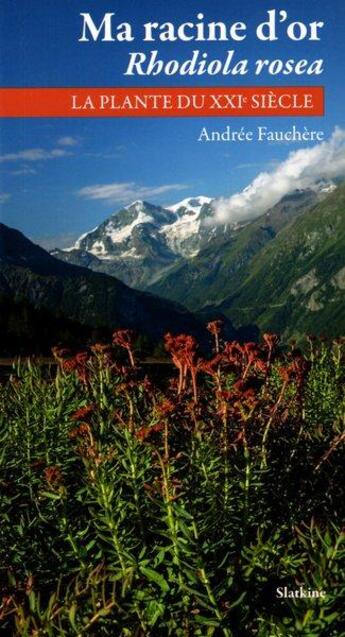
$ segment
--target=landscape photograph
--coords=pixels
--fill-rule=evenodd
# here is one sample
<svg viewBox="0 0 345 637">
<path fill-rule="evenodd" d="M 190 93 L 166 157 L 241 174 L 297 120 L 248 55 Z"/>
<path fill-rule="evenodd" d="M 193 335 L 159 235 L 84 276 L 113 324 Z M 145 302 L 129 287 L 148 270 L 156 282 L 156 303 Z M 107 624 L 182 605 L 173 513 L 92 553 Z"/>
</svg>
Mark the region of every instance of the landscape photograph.
<svg viewBox="0 0 345 637">
<path fill-rule="evenodd" d="M 289 18 L 326 26 L 317 41 L 238 43 L 238 56 L 281 55 L 326 60 L 323 77 L 261 77 L 256 83 L 305 89 L 321 83 L 325 98 L 324 115 L 245 117 L 0 116 L 0 636 L 12 637 L 345 637 L 344 610 L 345 578 L 345 125 L 341 69 L 345 59 L 341 28 L 345 8 L 337 1 L 334 15 L 318 0 L 301 7 L 297 0 L 286 0 Z M 147 87 L 147 77 L 123 77 L 123 59 L 135 49 L 131 42 L 87 42 L 79 18 L 95 8 L 90 0 L 56 3 L 51 0 L 31 6 L 6 0 L 1 14 L 0 87 Z M 201 35 L 202 19 L 234 24 L 241 19 L 250 31 L 273 7 L 248 0 L 239 8 L 219 0 L 212 9 L 202 0 L 170 6 L 161 3 L 135 2 L 123 6 L 113 2 L 116 19 L 139 25 L 149 19 L 187 24 L 193 18 Z M 228 77 L 148 78 L 153 87 L 226 85 Z M 192 55 L 195 43 L 167 42 L 167 57 Z M 210 57 L 224 55 L 224 42 L 210 42 L 203 47 Z M 102 0 L 94 13 L 94 30 L 111 3 Z M 238 76 L 232 83 L 245 87 L 251 78 Z"/>
<path fill-rule="evenodd" d="M 345 134 L 339 127 L 320 145 L 292 152 L 283 161 L 230 197 L 189 196 L 174 204 L 161 204 L 139 199 L 122 206 L 65 247 L 55 247 L 46 237 L 35 242 L 18 229 L 0 223 L 1 359 L 1 627 L 4 635 L 261 635 L 339 636 L 343 634 L 344 556 L 344 463 L 345 189 Z M 90 187 L 87 195 L 98 202 L 104 192 L 137 188 L 115 184 Z"/>
</svg>

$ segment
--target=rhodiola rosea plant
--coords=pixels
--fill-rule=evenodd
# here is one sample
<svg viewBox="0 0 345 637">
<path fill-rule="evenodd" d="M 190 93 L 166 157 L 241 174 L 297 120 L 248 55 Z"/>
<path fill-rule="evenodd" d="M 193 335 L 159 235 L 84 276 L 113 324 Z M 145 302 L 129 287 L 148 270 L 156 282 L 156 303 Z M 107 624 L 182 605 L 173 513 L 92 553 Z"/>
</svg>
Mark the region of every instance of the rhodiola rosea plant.
<svg viewBox="0 0 345 637">
<path fill-rule="evenodd" d="M 292 343 L 287 350 L 281 348 L 277 335 L 265 334 L 261 343 L 222 342 L 220 321 L 208 324 L 214 354 L 206 360 L 192 336 L 167 334 L 164 343 L 172 364 L 160 363 L 151 378 L 136 358 L 130 330 L 115 331 L 112 345 L 98 343 L 76 354 L 57 348 L 53 351 L 57 366 L 48 371 L 33 361 L 17 362 L 9 379 L 0 386 L 0 478 L 1 498 L 0 558 L 1 596 L 0 625 L 4 635 L 32 636 L 79 635 L 135 637 L 273 636 L 338 637 L 345 634 L 342 622 L 345 548 L 343 527 L 345 506 L 343 472 L 344 450 L 344 341 L 310 341 L 303 353 Z M 323 597 L 279 598 L 277 587 L 327 592 Z"/>
</svg>

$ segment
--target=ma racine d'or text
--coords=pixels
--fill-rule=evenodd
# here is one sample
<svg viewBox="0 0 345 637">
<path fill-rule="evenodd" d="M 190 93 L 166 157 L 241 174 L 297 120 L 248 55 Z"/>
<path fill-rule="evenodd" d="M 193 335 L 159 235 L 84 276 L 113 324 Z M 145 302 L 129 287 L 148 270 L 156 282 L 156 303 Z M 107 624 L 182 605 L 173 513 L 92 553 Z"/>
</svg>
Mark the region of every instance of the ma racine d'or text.
<svg viewBox="0 0 345 637">
<path fill-rule="evenodd" d="M 256 77 L 264 74 L 273 75 L 320 75 L 324 69 L 324 60 L 320 58 L 313 59 L 293 57 L 263 57 L 252 61 L 238 55 L 235 49 L 228 49 L 217 59 L 210 57 L 206 51 L 195 49 L 186 55 L 168 59 L 156 48 L 149 51 L 131 51 L 124 75 L 153 76 L 161 74 L 168 76 L 179 75 L 183 76 L 194 75 L 245 75 L 251 71 Z M 230 24 L 220 21 L 206 21 L 204 14 L 198 13 L 195 20 L 181 23 L 149 21 L 142 25 L 141 39 L 143 43 L 172 43 L 177 42 L 190 44 L 196 42 L 210 42 L 241 43 L 246 40 L 249 34 L 249 27 L 245 22 L 237 21 Z M 265 19 L 255 27 L 255 36 L 258 41 L 270 43 L 284 38 L 294 43 L 320 42 L 324 22 L 316 20 L 308 22 L 290 20 L 287 11 L 273 9 L 266 12 Z M 136 39 L 136 32 L 131 22 L 116 22 L 115 13 L 105 13 L 102 19 L 95 21 L 90 13 L 81 13 L 81 30 L 78 41 L 82 43 L 108 42 L 119 43 L 133 43 Z"/>
</svg>

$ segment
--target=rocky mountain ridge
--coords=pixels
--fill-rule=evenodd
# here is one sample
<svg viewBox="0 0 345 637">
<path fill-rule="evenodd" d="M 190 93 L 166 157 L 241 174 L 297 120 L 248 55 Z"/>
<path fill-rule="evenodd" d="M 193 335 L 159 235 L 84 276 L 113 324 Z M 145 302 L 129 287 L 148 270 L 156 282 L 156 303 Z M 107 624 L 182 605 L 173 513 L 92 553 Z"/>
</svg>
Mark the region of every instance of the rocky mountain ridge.
<svg viewBox="0 0 345 637">
<path fill-rule="evenodd" d="M 112 329 L 123 327 L 135 329 L 138 333 L 145 334 L 153 341 L 158 341 L 166 331 L 181 332 L 187 331 L 199 336 L 203 330 L 201 324 L 192 314 L 176 303 L 163 300 L 152 294 L 133 290 L 113 277 L 61 261 L 30 241 L 23 234 L 0 223 L 0 296 L 6 304 L 6 298 L 18 302 L 27 302 L 33 307 L 81 324 L 94 327 L 106 327 Z"/>
<path fill-rule="evenodd" d="M 53 255 L 69 263 L 86 267 L 115 276 L 127 284 L 138 289 L 144 289 L 160 278 L 182 258 L 189 258 L 195 255 L 211 241 L 218 237 L 231 235 L 234 230 L 233 226 L 216 226 L 206 222 L 213 216 L 212 199 L 204 196 L 185 199 L 177 204 L 165 208 L 142 201 L 136 201 L 112 215 L 96 228 L 84 234 L 68 249 L 51 251 Z"/>
</svg>

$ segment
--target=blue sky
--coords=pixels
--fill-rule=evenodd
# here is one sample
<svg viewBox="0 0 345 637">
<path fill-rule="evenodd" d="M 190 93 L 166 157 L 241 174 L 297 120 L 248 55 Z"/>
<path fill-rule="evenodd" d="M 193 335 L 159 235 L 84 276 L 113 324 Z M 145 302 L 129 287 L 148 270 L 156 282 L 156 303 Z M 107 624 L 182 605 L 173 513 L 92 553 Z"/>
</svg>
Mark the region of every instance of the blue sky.
<svg viewBox="0 0 345 637">
<path fill-rule="evenodd" d="M 345 16 L 345 3 L 341 0 L 324 1 L 276 0 L 267 1 L 246 0 L 242 2 L 195 0 L 168 2 L 164 0 L 130 0 L 124 3 L 119 0 L 34 0 L 2 0 L 0 11 L 1 49 L 0 76 L 1 86 L 92 86 L 223 85 L 225 78 L 163 78 L 130 78 L 123 75 L 130 51 L 158 48 L 163 58 L 185 58 L 196 47 L 214 57 L 223 57 L 225 50 L 235 48 L 238 58 L 255 59 L 259 57 L 325 59 L 325 71 L 322 76 L 280 78 L 236 76 L 234 84 L 324 84 L 326 89 L 326 116 L 322 118 L 231 119 L 227 118 L 207 119 L 31 119 L 1 120 L 0 127 L 0 220 L 34 238 L 79 234 L 95 226 L 120 206 L 122 201 L 93 199 L 80 195 L 82 190 L 95 185 L 118 184 L 123 198 L 143 198 L 163 204 L 171 203 L 190 195 L 228 196 L 244 187 L 262 170 L 266 170 L 283 160 L 297 145 L 260 143 L 232 144 L 204 144 L 196 142 L 202 127 L 217 129 L 227 126 L 254 128 L 259 124 L 285 130 L 296 124 L 322 130 L 329 136 L 336 125 L 345 127 L 343 73 L 345 66 L 345 48 L 343 44 L 343 27 Z M 161 43 L 145 45 L 140 41 L 141 25 L 150 20 L 181 22 L 195 20 L 197 12 L 203 12 L 207 21 L 218 20 L 228 23 L 241 20 L 248 24 L 249 37 L 243 43 Z M 253 35 L 254 26 L 265 18 L 267 9 L 287 9 L 290 20 L 325 21 L 321 42 L 293 43 L 284 38 L 274 43 L 259 43 Z M 91 12 L 96 21 L 107 11 L 114 11 L 119 22 L 131 22 L 138 37 L 135 43 L 78 43 L 81 25 L 79 12 Z"/>
</svg>

